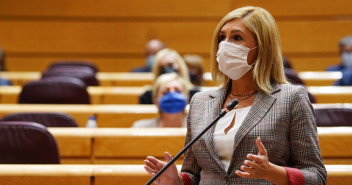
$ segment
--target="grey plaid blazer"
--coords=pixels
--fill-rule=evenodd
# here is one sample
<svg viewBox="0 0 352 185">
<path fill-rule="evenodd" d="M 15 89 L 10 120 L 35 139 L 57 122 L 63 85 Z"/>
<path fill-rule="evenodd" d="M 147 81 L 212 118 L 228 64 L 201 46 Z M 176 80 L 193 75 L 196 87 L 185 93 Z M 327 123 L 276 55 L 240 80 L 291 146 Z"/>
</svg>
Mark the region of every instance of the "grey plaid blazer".
<svg viewBox="0 0 352 185">
<path fill-rule="evenodd" d="M 186 152 L 181 171 L 188 174 L 193 184 L 272 184 L 262 179 L 250 179 L 239 177 L 235 173 L 243 163 L 248 153 L 257 154 L 258 150 L 255 141 L 259 135 L 268 152 L 269 161 L 277 165 L 296 168 L 300 169 L 304 176 L 306 184 L 326 184 L 326 179 L 327 173 L 322 161 L 320 152 L 314 113 L 313 109 L 309 101 L 307 92 L 304 87 L 285 84 L 279 85 L 275 84 L 271 95 L 259 91 L 249 112 L 238 131 L 234 139 L 234 151 L 228 171 L 223 168 L 218 155 L 214 147 L 213 138 L 213 133 L 215 126 L 206 133 Z M 227 88 L 198 93 L 191 99 L 187 128 L 186 143 L 196 136 L 217 116 L 221 109 L 226 96 Z"/>
</svg>

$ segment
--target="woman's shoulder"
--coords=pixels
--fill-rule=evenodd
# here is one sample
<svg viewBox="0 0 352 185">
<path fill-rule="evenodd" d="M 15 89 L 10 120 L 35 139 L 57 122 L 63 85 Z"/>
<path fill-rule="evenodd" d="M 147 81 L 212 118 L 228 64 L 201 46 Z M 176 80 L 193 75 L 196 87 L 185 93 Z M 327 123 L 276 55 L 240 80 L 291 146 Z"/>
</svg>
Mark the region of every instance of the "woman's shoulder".
<svg viewBox="0 0 352 185">
<path fill-rule="evenodd" d="M 217 87 L 201 87 L 199 92 L 195 93 L 192 99 L 194 101 L 204 101 L 212 98 L 213 97 L 217 96 L 217 95 L 221 94 L 224 89 Z"/>
<path fill-rule="evenodd" d="M 307 89 L 303 86 L 302 85 L 286 84 L 280 84 L 281 91 L 285 92 L 298 93 L 307 93 Z"/>
<path fill-rule="evenodd" d="M 299 100 L 307 100 L 309 101 L 308 91 L 307 90 L 304 86 L 300 85 L 288 84 L 280 84 L 280 90 L 278 94 L 283 97 L 294 100 L 294 101 Z"/>
</svg>

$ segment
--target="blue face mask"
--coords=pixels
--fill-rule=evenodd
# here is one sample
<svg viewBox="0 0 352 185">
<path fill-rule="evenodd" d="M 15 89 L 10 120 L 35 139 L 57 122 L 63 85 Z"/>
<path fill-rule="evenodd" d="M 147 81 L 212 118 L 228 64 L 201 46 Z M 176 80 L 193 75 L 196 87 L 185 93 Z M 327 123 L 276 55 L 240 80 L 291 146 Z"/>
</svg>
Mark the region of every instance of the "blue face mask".
<svg viewBox="0 0 352 185">
<path fill-rule="evenodd" d="M 170 92 L 161 97 L 161 98 L 159 101 L 159 106 L 162 112 L 174 114 L 183 111 L 187 103 L 186 102 L 186 98 L 182 93 L 178 92 Z"/>
</svg>

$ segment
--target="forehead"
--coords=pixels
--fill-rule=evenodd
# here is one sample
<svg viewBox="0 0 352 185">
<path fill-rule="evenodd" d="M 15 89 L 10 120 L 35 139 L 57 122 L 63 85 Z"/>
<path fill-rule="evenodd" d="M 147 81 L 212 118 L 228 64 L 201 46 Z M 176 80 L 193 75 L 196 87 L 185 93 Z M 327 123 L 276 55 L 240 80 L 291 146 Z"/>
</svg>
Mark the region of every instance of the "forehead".
<svg viewBox="0 0 352 185">
<path fill-rule="evenodd" d="M 162 66 L 162 64 L 177 63 L 177 60 L 170 54 L 165 55 L 163 58 L 162 57 L 160 63 Z"/>
<path fill-rule="evenodd" d="M 238 18 L 231 20 L 223 25 L 223 26 L 220 31 L 220 33 L 224 33 L 234 31 L 240 31 L 244 33 L 251 33 L 249 29 L 247 28 L 242 19 Z"/>
<path fill-rule="evenodd" d="M 174 79 L 174 80 L 167 81 L 167 82 L 163 84 L 160 88 L 160 90 L 164 90 L 172 88 L 176 88 L 182 90 L 184 90 L 182 83 L 178 80 Z"/>
</svg>

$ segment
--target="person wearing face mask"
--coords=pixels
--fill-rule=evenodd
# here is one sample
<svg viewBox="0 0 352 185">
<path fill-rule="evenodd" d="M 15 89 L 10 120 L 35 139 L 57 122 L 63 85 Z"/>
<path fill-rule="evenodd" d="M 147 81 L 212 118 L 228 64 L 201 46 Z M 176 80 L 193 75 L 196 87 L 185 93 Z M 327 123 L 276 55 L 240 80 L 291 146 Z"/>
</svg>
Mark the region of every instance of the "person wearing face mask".
<svg viewBox="0 0 352 185">
<path fill-rule="evenodd" d="M 342 78 L 338 80 L 334 83 L 334 85 L 339 86 L 351 86 L 352 84 L 352 35 L 351 35 L 344 37 L 339 43 L 339 51 L 341 58 L 341 63 L 337 65 L 329 66 L 327 69 L 327 71 L 338 71 L 342 72 Z"/>
<path fill-rule="evenodd" d="M 159 111 L 159 117 L 151 119 L 147 119 L 141 120 L 135 122 L 132 127 L 135 128 L 163 127 L 186 127 L 186 115 L 185 108 L 189 99 L 187 98 L 189 91 L 188 86 L 184 79 L 176 73 L 161 74 L 154 84 L 153 89 L 153 98 L 154 104 L 158 107 Z"/>
<path fill-rule="evenodd" d="M 159 184 L 218 184 L 222 185 L 253 184 L 326 184 L 327 173 L 321 157 L 313 108 L 308 98 L 308 94 L 304 87 L 289 84 L 284 74 L 280 39 L 278 29 L 274 19 L 271 14 L 262 8 L 249 6 L 236 9 L 225 16 L 219 23 L 214 32 L 211 56 L 212 76 L 219 89 L 206 91 L 197 93 L 191 100 L 190 104 L 185 145 L 187 144 L 203 130 L 219 113 L 230 102 L 235 98 L 239 102 L 236 108 L 230 111 L 216 122 L 215 126 L 208 131 L 185 152 L 181 172 L 177 171 L 175 164 L 171 165 L 154 183 Z M 153 177 L 166 163 L 149 155 L 145 161 L 145 170 Z M 170 161 L 171 155 L 165 151 L 165 160 Z"/>
<path fill-rule="evenodd" d="M 200 55 L 190 54 L 185 54 L 183 57 L 188 68 L 190 79 L 192 84 L 196 86 L 200 86 L 203 85 L 203 74 L 204 70 L 203 59 Z"/>
<path fill-rule="evenodd" d="M 146 62 L 145 66 L 141 67 L 139 67 L 132 69 L 132 72 L 151 72 L 152 68 L 153 65 L 155 61 L 155 57 L 156 53 L 165 48 L 166 48 L 166 45 L 161 40 L 157 39 L 151 39 L 146 45 L 145 51 L 146 57 Z"/>
<path fill-rule="evenodd" d="M 195 93 L 199 92 L 199 90 L 192 85 L 189 78 L 188 69 L 186 64 L 182 57 L 178 54 L 178 52 L 172 49 L 167 48 L 158 52 L 156 56 L 152 71 L 154 75 L 154 80 L 153 78 L 152 84 L 154 84 L 156 80 L 160 75 L 168 73 L 172 73 L 174 72 L 179 74 L 185 81 L 188 85 L 190 90 L 189 93 L 189 97 L 192 98 Z M 139 104 L 153 104 L 152 95 L 152 91 L 148 88 L 139 98 Z"/>
</svg>

